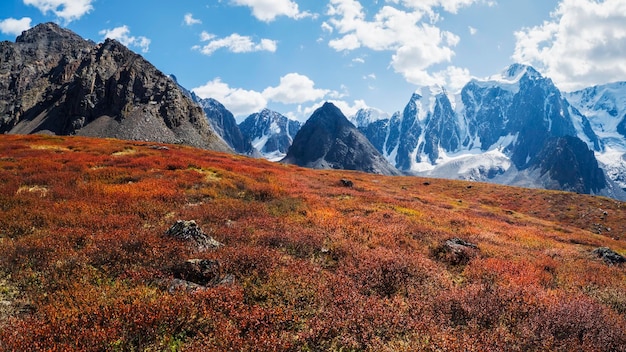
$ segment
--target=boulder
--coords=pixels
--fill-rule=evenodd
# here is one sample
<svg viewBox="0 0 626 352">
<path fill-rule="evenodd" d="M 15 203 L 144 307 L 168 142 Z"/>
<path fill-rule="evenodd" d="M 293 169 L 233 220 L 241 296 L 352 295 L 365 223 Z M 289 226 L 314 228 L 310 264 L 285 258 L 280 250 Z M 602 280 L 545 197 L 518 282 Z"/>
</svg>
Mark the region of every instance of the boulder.
<svg viewBox="0 0 626 352">
<path fill-rule="evenodd" d="M 197 224 L 194 220 L 184 221 L 186 220 L 179 220 L 166 231 L 166 235 L 170 236 L 182 241 L 191 242 L 198 246 L 198 248 L 202 250 L 211 249 L 216 249 L 224 245 L 205 233 Z"/>
<path fill-rule="evenodd" d="M 348 188 L 352 188 L 354 185 L 353 181 L 352 181 L 348 179 L 341 179 L 340 181 L 341 185 Z"/>
<path fill-rule="evenodd" d="M 173 273 L 175 278 L 187 281 L 203 286 L 212 286 L 217 284 L 220 282 L 222 277 L 221 272 L 221 266 L 218 260 L 198 259 L 191 259 L 173 267 Z"/>
<path fill-rule="evenodd" d="M 607 247 L 601 247 L 596 249 L 591 252 L 599 258 L 603 259 L 606 264 L 611 265 L 618 265 L 626 262 L 626 258 Z"/>
</svg>

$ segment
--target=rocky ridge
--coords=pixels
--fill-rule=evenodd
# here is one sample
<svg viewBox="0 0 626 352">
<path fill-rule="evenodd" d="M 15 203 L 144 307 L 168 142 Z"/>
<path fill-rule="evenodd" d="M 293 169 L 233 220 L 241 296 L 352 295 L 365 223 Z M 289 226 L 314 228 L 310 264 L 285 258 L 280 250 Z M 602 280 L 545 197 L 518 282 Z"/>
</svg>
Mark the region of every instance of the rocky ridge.
<svg viewBox="0 0 626 352">
<path fill-rule="evenodd" d="M 66 135 L 79 135 L 183 144 L 220 151 L 233 152 L 212 129 L 204 117 L 202 110 L 179 89 L 176 83 L 139 55 L 133 52 L 117 41 L 108 39 L 99 45 L 84 39 L 72 32 L 53 23 L 46 23 L 35 26 L 18 37 L 14 43 L 0 42 L 0 122 L 0 133 L 15 133 L 20 134 L 43 133 Z"/>
</svg>

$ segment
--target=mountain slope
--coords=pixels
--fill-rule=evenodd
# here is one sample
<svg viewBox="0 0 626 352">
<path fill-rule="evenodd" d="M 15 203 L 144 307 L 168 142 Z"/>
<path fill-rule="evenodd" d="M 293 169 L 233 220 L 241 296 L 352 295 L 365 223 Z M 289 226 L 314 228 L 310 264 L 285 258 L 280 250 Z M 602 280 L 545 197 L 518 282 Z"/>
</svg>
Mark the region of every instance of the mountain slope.
<svg viewBox="0 0 626 352">
<path fill-rule="evenodd" d="M 567 94 L 567 99 L 583 114 L 588 117 L 593 128 L 604 145 L 604 149 L 596 152 L 596 156 L 610 179 L 618 185 L 622 190 L 626 191 L 626 82 L 617 82 L 611 84 L 596 86 Z"/>
<path fill-rule="evenodd" d="M 225 151 L 231 150 L 214 132 L 208 124 L 201 109 L 179 90 L 177 84 L 141 57 L 113 39 L 97 45 L 81 38 L 75 34 L 52 23 L 36 25 L 18 37 L 15 43 L 6 42 L 0 43 L 0 55 L 3 59 L 0 76 L 7 77 L 0 82 L 0 132 L 25 134 L 34 133 L 70 134 L 187 144 L 204 148 Z"/>
<path fill-rule="evenodd" d="M 331 103 L 326 103 L 316 110 L 298 132 L 291 146 L 282 162 L 311 168 L 356 170 L 379 174 L 394 175 L 398 173 L 357 129 L 352 125 L 338 108 Z"/>
<path fill-rule="evenodd" d="M 266 109 L 258 113 L 252 114 L 239 124 L 239 128 L 244 136 L 248 139 L 252 141 L 252 145 L 263 154 L 265 158 L 275 161 L 281 160 L 286 154 L 301 126 L 300 122 L 292 120 L 276 112 Z"/>
</svg>

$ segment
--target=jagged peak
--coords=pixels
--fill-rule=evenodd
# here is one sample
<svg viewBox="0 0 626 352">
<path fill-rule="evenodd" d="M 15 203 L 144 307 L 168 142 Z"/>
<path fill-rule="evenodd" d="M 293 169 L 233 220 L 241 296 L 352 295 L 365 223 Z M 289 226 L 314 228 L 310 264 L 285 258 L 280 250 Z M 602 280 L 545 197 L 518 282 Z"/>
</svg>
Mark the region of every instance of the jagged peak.
<svg viewBox="0 0 626 352">
<path fill-rule="evenodd" d="M 21 44 L 27 44 L 44 43 L 51 47 L 57 46 L 61 43 L 69 41 L 91 46 L 96 44 L 93 41 L 87 40 L 70 30 L 62 27 L 52 22 L 48 22 L 46 23 L 41 23 L 23 32 L 17 37 L 15 42 Z"/>
<path fill-rule="evenodd" d="M 370 107 L 362 108 L 357 111 L 355 115 L 349 119 L 358 127 L 362 127 L 379 120 L 389 119 L 391 115 L 382 110 L 376 108 Z"/>
<path fill-rule="evenodd" d="M 517 82 L 524 77 L 532 79 L 538 79 L 543 77 L 535 68 L 529 65 L 517 63 L 513 63 L 502 71 L 499 78 L 502 80 L 510 82 Z"/>
</svg>

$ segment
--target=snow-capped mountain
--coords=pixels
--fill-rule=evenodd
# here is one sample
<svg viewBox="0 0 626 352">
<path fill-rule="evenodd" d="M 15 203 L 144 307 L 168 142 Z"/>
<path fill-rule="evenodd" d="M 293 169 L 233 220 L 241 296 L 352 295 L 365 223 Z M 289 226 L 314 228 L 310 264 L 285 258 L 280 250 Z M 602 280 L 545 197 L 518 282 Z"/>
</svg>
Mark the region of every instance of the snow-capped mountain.
<svg viewBox="0 0 626 352">
<path fill-rule="evenodd" d="M 291 120 L 277 112 L 265 109 L 260 112 L 250 115 L 244 121 L 239 124 L 239 128 L 244 136 L 251 141 L 253 147 L 259 151 L 267 159 L 274 161 L 281 160 L 286 154 L 301 126 L 299 121 Z"/>
<path fill-rule="evenodd" d="M 413 94 L 403 111 L 385 119 L 379 119 L 359 127 L 377 149 L 397 168 L 410 174 L 485 181 L 533 187 L 552 188 L 588 193 L 616 196 L 604 179 L 593 152 L 602 153 L 605 149 L 604 143 L 594 131 L 590 122 L 580 110 L 571 105 L 549 78 L 544 77 L 531 66 L 513 64 L 500 74 L 483 80 L 473 79 L 457 94 L 452 96 L 439 88 L 424 88 Z M 567 163 L 562 163 L 560 158 L 569 158 Z M 574 166 L 587 170 L 571 170 Z"/>
<path fill-rule="evenodd" d="M 583 114 L 588 117 L 592 127 L 598 136 L 603 146 L 602 150 L 596 152 L 596 157 L 607 174 L 620 188 L 626 190 L 626 82 L 618 82 L 609 84 L 597 86 L 566 94 L 567 99 Z"/>
<path fill-rule="evenodd" d="M 349 118 L 350 122 L 351 122 L 357 127 L 367 126 L 377 121 L 387 119 L 390 117 L 389 114 L 379 109 L 373 108 L 368 108 L 364 109 L 359 109 L 355 115 Z"/>
</svg>

